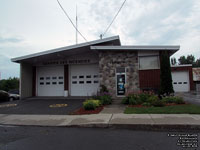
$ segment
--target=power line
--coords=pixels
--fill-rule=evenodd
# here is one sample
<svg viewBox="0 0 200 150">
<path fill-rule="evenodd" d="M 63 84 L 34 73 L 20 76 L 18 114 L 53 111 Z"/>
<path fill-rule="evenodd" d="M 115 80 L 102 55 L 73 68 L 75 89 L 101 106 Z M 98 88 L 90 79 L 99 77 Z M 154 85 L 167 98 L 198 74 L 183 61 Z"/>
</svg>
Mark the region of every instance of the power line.
<svg viewBox="0 0 200 150">
<path fill-rule="evenodd" d="M 121 6 L 119 10 L 118 11 L 109 25 L 103 34 L 100 35 L 100 37 L 106 36 L 105 35 L 106 33 L 116 18 L 124 5 L 126 1 L 127 0 L 124 0 L 124 1 Z"/>
<path fill-rule="evenodd" d="M 60 7 L 69 20 L 73 26 L 76 30 L 87 43 L 87 40 L 76 27 L 71 19 L 67 13 L 64 9 L 59 1 L 60 0 L 57 0 L 58 3 Z"/>
</svg>

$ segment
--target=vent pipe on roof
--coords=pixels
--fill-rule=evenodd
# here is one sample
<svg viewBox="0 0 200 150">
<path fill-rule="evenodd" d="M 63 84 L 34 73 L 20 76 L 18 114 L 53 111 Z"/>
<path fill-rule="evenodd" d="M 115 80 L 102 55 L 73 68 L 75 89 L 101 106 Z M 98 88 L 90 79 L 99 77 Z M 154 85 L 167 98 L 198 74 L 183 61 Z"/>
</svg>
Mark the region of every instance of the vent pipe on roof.
<svg viewBox="0 0 200 150">
<path fill-rule="evenodd" d="M 101 33 L 100 35 L 100 39 L 102 39 L 103 35 Z"/>
</svg>

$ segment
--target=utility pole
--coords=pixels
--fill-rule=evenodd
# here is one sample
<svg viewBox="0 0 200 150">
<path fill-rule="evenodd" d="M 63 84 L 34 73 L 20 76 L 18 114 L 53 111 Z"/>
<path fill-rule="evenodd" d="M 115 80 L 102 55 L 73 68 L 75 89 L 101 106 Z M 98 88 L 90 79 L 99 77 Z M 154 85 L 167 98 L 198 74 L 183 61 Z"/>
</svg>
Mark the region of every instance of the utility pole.
<svg viewBox="0 0 200 150">
<path fill-rule="evenodd" d="M 78 31 L 77 33 L 78 27 L 78 23 L 77 10 L 77 4 L 76 7 L 76 44 L 78 44 Z"/>
</svg>

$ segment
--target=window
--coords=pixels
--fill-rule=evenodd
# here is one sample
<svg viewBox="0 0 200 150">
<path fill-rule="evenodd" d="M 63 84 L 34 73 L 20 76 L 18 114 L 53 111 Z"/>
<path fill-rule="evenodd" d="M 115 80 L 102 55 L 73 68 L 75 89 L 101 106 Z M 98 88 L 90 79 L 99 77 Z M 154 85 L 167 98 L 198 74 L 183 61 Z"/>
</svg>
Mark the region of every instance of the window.
<svg viewBox="0 0 200 150">
<path fill-rule="evenodd" d="M 63 84 L 63 82 L 59 82 L 59 84 Z"/>
<path fill-rule="evenodd" d="M 142 56 L 140 57 L 139 58 L 139 67 L 141 70 L 150 69 L 159 69 L 159 56 Z"/>
<path fill-rule="evenodd" d="M 40 85 L 44 85 L 44 82 L 40 82 Z"/>
<path fill-rule="evenodd" d="M 50 85 L 50 82 L 46 82 L 46 85 Z"/>
<path fill-rule="evenodd" d="M 53 85 L 56 85 L 58 83 L 56 82 L 52 82 Z"/>
<path fill-rule="evenodd" d="M 94 83 L 99 83 L 99 81 L 95 80 Z"/>
<path fill-rule="evenodd" d="M 91 81 L 86 81 L 87 84 L 91 84 Z"/>
<path fill-rule="evenodd" d="M 98 75 L 95 75 L 92 77 L 97 78 L 98 78 Z"/>
<path fill-rule="evenodd" d="M 178 84 L 182 84 L 182 82 L 178 82 Z"/>
<path fill-rule="evenodd" d="M 87 75 L 86 78 L 91 78 L 91 75 Z"/>
<path fill-rule="evenodd" d="M 72 79 L 77 79 L 77 76 L 72 76 Z"/>
<path fill-rule="evenodd" d="M 177 82 L 174 82 L 174 84 L 177 84 Z"/>
<path fill-rule="evenodd" d="M 46 77 L 46 80 L 50 80 L 50 77 Z"/>
<path fill-rule="evenodd" d="M 187 82 L 184 82 L 184 84 L 187 84 Z"/>
<path fill-rule="evenodd" d="M 44 80 L 44 77 L 40 77 L 40 80 Z"/>
<path fill-rule="evenodd" d="M 59 79 L 63 79 L 62 75 L 61 77 L 60 75 Z"/>
<path fill-rule="evenodd" d="M 84 81 L 79 81 L 79 84 L 84 84 Z"/>
<path fill-rule="evenodd" d="M 72 84 L 77 84 L 77 81 L 72 81 Z"/>
<path fill-rule="evenodd" d="M 53 80 L 57 79 L 57 77 L 52 77 Z"/>
<path fill-rule="evenodd" d="M 84 78 L 84 76 L 79 76 L 79 78 Z"/>
</svg>

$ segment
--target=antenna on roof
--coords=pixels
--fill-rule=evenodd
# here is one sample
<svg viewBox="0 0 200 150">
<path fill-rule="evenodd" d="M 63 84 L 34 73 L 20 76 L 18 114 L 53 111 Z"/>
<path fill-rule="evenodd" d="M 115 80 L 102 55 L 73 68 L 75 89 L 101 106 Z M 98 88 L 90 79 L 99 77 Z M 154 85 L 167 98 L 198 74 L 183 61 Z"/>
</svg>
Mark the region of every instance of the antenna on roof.
<svg viewBox="0 0 200 150">
<path fill-rule="evenodd" d="M 101 33 L 100 35 L 100 39 L 102 39 L 103 35 Z"/>
<path fill-rule="evenodd" d="M 78 23 L 77 10 L 77 4 L 76 7 L 76 28 L 77 30 L 78 28 Z M 78 33 L 76 29 L 76 45 L 77 43 L 78 45 Z"/>
</svg>

